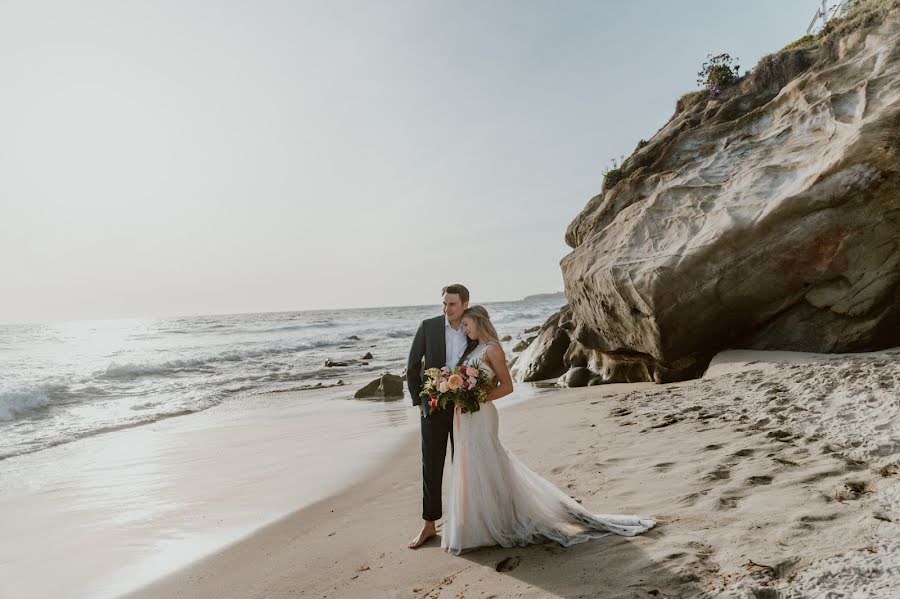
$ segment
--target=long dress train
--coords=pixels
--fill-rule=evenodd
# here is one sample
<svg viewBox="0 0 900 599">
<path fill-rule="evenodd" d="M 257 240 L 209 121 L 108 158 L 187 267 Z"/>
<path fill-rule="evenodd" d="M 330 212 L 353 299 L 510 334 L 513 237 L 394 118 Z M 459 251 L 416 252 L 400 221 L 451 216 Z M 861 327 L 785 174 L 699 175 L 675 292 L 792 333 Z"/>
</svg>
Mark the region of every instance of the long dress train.
<svg viewBox="0 0 900 599">
<path fill-rule="evenodd" d="M 655 526 L 653 519 L 629 515 L 592 514 L 554 485 L 531 470 L 501 445 L 498 434 L 498 414 L 493 402 L 486 402 L 476 413 L 462 413 L 458 408 L 454 415 L 453 430 L 455 449 L 451 467 L 447 513 L 442 534 L 441 547 L 455 555 L 474 547 L 499 545 L 505 547 L 520 546 L 550 540 L 565 546 L 581 543 L 613 533 L 632 537 Z M 477 364 L 490 372 L 490 368 L 483 361 L 488 344 L 477 348 L 466 360 L 467 364 Z"/>
</svg>

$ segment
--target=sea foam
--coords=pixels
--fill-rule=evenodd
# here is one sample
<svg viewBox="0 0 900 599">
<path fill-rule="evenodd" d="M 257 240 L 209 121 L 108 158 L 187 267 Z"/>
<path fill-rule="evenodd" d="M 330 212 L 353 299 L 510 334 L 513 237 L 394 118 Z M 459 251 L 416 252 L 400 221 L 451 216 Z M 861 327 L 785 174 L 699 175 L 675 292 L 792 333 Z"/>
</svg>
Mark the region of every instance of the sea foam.
<svg viewBox="0 0 900 599">
<path fill-rule="evenodd" d="M 65 386 L 60 384 L 46 383 L 23 388 L 7 390 L 0 390 L 0 421 L 11 421 L 24 414 L 44 407 L 49 404 L 51 392 Z"/>
</svg>

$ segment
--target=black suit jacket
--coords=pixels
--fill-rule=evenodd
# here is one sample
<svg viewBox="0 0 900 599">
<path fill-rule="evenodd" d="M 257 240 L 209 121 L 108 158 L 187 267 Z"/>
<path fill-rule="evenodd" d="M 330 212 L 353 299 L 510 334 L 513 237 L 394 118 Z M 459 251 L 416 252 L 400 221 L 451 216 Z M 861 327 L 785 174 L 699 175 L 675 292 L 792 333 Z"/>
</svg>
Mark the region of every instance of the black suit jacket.
<svg viewBox="0 0 900 599">
<path fill-rule="evenodd" d="M 446 365 L 446 340 L 445 335 L 446 317 L 442 315 L 422 321 L 415 335 L 409 355 L 407 366 L 407 382 L 413 405 L 419 405 L 421 401 L 420 394 L 423 384 L 424 370 L 435 367 L 439 368 Z M 468 339 L 466 354 L 474 344 Z"/>
</svg>

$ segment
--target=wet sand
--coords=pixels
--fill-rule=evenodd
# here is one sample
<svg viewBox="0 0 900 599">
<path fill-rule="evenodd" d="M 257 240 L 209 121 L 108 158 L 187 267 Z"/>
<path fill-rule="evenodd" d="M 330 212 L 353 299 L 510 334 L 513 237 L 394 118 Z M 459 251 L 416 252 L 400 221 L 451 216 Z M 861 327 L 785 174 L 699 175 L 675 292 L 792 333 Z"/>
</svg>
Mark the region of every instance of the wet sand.
<svg viewBox="0 0 900 599">
<path fill-rule="evenodd" d="M 440 550 L 437 538 L 416 552 L 404 546 L 419 526 L 420 493 L 418 437 L 411 432 L 390 459 L 353 487 L 301 510 L 224 549 L 138 591 L 130 597 L 543 597 L 752 596 L 775 591 L 786 597 L 816 597 L 828 592 L 863 592 L 872 597 L 891 597 L 900 592 L 900 404 L 900 350 L 864 354 L 826 355 L 761 352 L 723 352 L 703 379 L 667 385 L 635 384 L 546 391 L 532 401 L 501 409 L 501 438 L 509 450 L 595 512 L 647 514 L 660 519 L 658 528 L 632 539 L 610 536 L 568 549 L 549 544 L 518 548 L 486 548 L 453 557 Z"/>
<path fill-rule="evenodd" d="M 346 398 L 346 389 L 260 395 L 197 413 L 89 438 L 0 462 L 0 598 L 114 598 L 200 559 L 301 508 L 340 491 L 381 464 L 417 427 L 416 415 L 406 402 L 361 402 Z"/>
</svg>

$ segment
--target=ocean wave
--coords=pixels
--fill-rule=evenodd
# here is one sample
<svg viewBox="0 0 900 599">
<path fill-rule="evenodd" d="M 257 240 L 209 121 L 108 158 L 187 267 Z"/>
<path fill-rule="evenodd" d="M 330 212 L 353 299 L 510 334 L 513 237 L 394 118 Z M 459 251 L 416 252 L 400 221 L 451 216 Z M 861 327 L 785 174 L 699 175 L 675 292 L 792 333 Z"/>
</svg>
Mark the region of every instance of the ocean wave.
<svg viewBox="0 0 900 599">
<path fill-rule="evenodd" d="M 344 341 L 333 339 L 321 339 L 290 346 L 268 347 L 240 350 L 227 350 L 220 353 L 193 358 L 171 360 L 155 363 L 112 363 L 104 370 L 93 373 L 97 378 L 106 379 L 131 379 L 147 376 L 165 376 L 182 373 L 215 371 L 218 364 L 225 362 L 232 363 L 278 355 L 301 352 L 319 348 L 338 345 Z"/>
<path fill-rule="evenodd" d="M 408 330 L 396 330 L 387 332 L 384 336 L 391 338 L 402 338 L 411 337 L 415 335 L 415 331 L 406 329 Z"/>
<path fill-rule="evenodd" d="M 52 392 L 65 388 L 65 385 L 56 383 L 44 383 L 17 389 L 0 391 L 0 422 L 9 422 L 20 416 L 47 406 L 50 401 L 50 396 Z"/>
<path fill-rule="evenodd" d="M 186 334 L 197 335 L 212 334 L 216 335 L 227 334 L 252 335 L 256 334 L 281 333 L 314 329 L 325 329 L 340 326 L 338 322 L 325 320 L 310 323 L 264 326 L 271 323 L 251 323 L 243 326 L 239 323 L 221 323 L 205 325 L 194 327 L 182 327 L 163 330 L 164 334 Z M 254 328 L 261 325 L 265 328 Z"/>
<path fill-rule="evenodd" d="M 64 433 L 53 438 L 43 439 L 30 445 L 5 453 L 0 453 L 0 461 L 10 458 L 33 453 L 46 449 L 73 442 L 81 439 L 103 434 L 151 424 L 171 418 L 193 414 L 207 409 L 216 404 L 212 404 L 199 406 L 195 408 L 186 408 L 174 409 L 170 411 L 157 413 L 149 416 L 119 423 L 102 424 L 94 428 Z"/>
<path fill-rule="evenodd" d="M 130 363 L 120 364 L 113 362 L 103 371 L 96 372 L 97 378 L 114 379 L 128 379 L 142 376 L 165 375 L 188 371 L 209 370 L 207 359 L 198 358 L 185 360 L 181 359 L 154 364 L 140 364 Z"/>
<path fill-rule="evenodd" d="M 338 323 L 330 321 L 325 321 L 318 323 L 297 324 L 295 325 L 277 326 L 263 329 L 249 329 L 243 332 L 250 333 L 280 333 L 284 332 L 325 328 L 332 328 L 338 326 Z"/>
<path fill-rule="evenodd" d="M 540 311 L 524 311 L 502 312 L 492 319 L 495 323 L 506 323 L 520 321 L 524 320 L 529 321 L 545 318 L 552 313 L 545 310 Z"/>
</svg>

